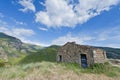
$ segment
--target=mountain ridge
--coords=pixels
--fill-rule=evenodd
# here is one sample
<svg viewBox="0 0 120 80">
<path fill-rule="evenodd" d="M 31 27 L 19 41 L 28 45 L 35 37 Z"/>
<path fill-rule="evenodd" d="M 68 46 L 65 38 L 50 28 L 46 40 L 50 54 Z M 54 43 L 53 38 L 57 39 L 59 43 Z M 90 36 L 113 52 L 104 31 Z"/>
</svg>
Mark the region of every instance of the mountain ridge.
<svg viewBox="0 0 120 80">
<path fill-rule="evenodd" d="M 5 58 L 6 61 L 8 61 L 8 58 L 15 57 L 22 57 L 20 56 L 28 54 L 32 52 L 37 52 L 35 51 L 39 49 L 42 47 L 38 46 L 29 44 L 25 43 L 24 43 L 19 39 L 8 35 L 0 32 L 0 58 L 3 59 Z"/>
<path fill-rule="evenodd" d="M 57 48 L 58 50 L 60 46 L 58 45 L 52 45 L 47 47 L 43 47 L 35 45 L 24 43 L 20 40 L 16 38 L 0 32 L 0 57 L 1 59 L 5 59 L 7 61 L 9 57 L 21 57 L 23 55 L 27 55 L 31 53 L 32 53 L 33 56 L 33 53 L 38 52 L 43 49 L 43 50 L 47 50 L 45 48 L 55 49 L 57 52 Z M 108 58 L 116 59 L 120 59 L 120 49 L 118 48 L 103 47 L 100 47 L 92 46 L 98 48 L 105 50 Z M 55 51 L 54 53 L 56 53 Z"/>
</svg>

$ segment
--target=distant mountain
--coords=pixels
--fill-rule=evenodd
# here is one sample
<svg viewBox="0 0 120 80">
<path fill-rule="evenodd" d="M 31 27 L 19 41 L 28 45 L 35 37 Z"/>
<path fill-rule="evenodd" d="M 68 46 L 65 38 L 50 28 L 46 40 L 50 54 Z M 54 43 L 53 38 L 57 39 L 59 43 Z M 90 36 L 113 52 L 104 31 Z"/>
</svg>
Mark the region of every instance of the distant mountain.
<svg viewBox="0 0 120 80">
<path fill-rule="evenodd" d="M 42 47 L 34 45 L 28 44 L 24 44 L 26 43 L 20 42 L 22 41 L 14 37 L 7 35 L 3 33 L 0 33 L 0 59 L 8 60 L 8 58 L 13 57 L 19 57 L 23 55 L 28 54 L 32 52 L 35 52 L 41 48 Z"/>
<path fill-rule="evenodd" d="M 31 60 L 33 57 L 36 61 L 36 58 L 38 62 L 40 55 L 45 56 L 45 60 L 48 60 L 50 55 L 51 57 L 52 55 L 52 59 L 54 55 L 54 59 L 56 58 L 57 48 L 58 50 L 60 46 L 56 45 L 52 45 L 48 47 L 44 47 L 44 48 L 42 47 L 30 44 L 28 44 L 21 42 L 22 41 L 14 37 L 7 35 L 3 33 L 0 33 L 0 59 L 6 60 L 6 62 L 9 58 L 13 58 L 16 57 L 14 58 L 20 57 L 27 54 L 31 54 L 29 55 L 27 55 L 25 59 L 25 60 L 31 57 Z M 95 47 L 98 48 L 102 49 L 106 51 L 107 55 L 108 58 L 119 59 L 120 59 L 120 49 L 116 48 L 102 47 Z M 41 57 L 40 61 L 42 59 Z M 44 55 L 49 55 L 47 56 Z"/>
</svg>

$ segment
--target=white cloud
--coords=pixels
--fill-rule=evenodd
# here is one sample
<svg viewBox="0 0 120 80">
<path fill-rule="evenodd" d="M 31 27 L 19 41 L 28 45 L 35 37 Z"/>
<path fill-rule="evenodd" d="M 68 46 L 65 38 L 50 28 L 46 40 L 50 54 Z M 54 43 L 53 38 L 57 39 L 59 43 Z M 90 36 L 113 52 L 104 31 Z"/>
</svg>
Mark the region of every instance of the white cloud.
<svg viewBox="0 0 120 80">
<path fill-rule="evenodd" d="M 36 45 L 43 46 L 43 47 L 50 46 L 50 44 L 45 44 L 38 41 L 28 40 L 24 39 L 26 40 L 23 40 L 23 42 Z"/>
<path fill-rule="evenodd" d="M 42 2 L 38 2 L 40 3 L 40 5 L 44 6 L 46 5 Z"/>
<path fill-rule="evenodd" d="M 46 0 L 45 3 L 46 10 L 37 12 L 36 14 L 36 18 L 35 21 L 46 25 L 49 27 L 59 27 L 63 26 L 68 27 L 73 27 L 77 24 L 81 24 L 87 21 L 91 18 L 98 15 L 102 12 L 105 11 L 109 11 L 111 7 L 111 6 L 116 5 L 120 2 L 120 0 L 79 0 L 79 3 L 74 4 L 75 1 L 71 0 Z M 72 3 L 69 2 L 72 1 Z"/>
<path fill-rule="evenodd" d="M 32 44 L 42 46 L 49 46 L 49 44 L 45 44 L 38 41 L 34 41 L 27 38 L 31 36 L 32 36 L 36 33 L 33 31 L 34 30 L 21 28 L 9 29 L 10 28 L 0 26 L 0 32 L 2 32 L 8 35 L 15 37 L 19 39 L 23 42 Z"/>
<path fill-rule="evenodd" d="M 18 21 L 15 19 L 12 20 L 18 25 L 26 25 L 26 23 L 21 21 Z"/>
<path fill-rule="evenodd" d="M 103 11 L 109 11 L 111 7 L 111 6 L 116 5 L 120 2 L 120 0 L 79 0 L 80 3 L 77 5 L 76 5 L 75 9 L 77 12 L 78 18 L 80 23 L 84 23 L 85 22 L 91 18 L 98 15 Z"/>
<path fill-rule="evenodd" d="M 97 34 L 99 34 L 97 37 L 97 39 L 98 41 L 106 41 L 109 40 L 109 41 L 114 41 L 117 40 L 117 41 L 120 40 L 120 32 L 119 31 L 120 31 L 120 26 L 114 27 L 106 30 L 98 31 Z M 99 33 L 100 33 L 100 34 Z"/>
<path fill-rule="evenodd" d="M 16 24 L 25 25 L 25 23 L 24 22 L 16 21 Z"/>
<path fill-rule="evenodd" d="M 51 44 L 62 45 L 68 42 L 75 42 L 79 44 L 83 44 L 84 42 L 89 41 L 95 38 L 91 37 L 92 36 L 74 36 L 69 33 L 67 35 L 59 37 L 51 42 L 53 43 Z"/>
<path fill-rule="evenodd" d="M 33 11 L 34 13 L 36 11 L 35 7 L 33 3 L 33 0 L 19 0 L 19 2 L 17 2 L 25 8 L 19 9 L 19 10 L 23 12 Z"/>
<path fill-rule="evenodd" d="M 27 25 L 25 22 L 19 21 L 15 19 L 12 17 L 9 18 L 18 25 Z"/>
<path fill-rule="evenodd" d="M 113 44 L 109 43 L 111 44 L 106 45 L 106 47 L 118 48 L 120 48 L 120 45 L 119 44 L 111 43 Z"/>
<path fill-rule="evenodd" d="M 44 31 L 48 31 L 48 29 L 47 28 L 39 27 L 40 30 Z"/>
<path fill-rule="evenodd" d="M 34 31 L 30 29 L 19 28 L 15 28 L 11 30 L 14 32 L 12 33 L 18 36 L 30 36 L 35 34 L 35 32 Z"/>
<path fill-rule="evenodd" d="M 8 32 L 9 29 L 5 27 L 0 26 L 0 31 L 3 32 Z"/>
<path fill-rule="evenodd" d="M 8 29 L 10 28 L 0 26 L 0 32 L 2 32 L 8 34 L 8 35 L 16 37 L 22 40 L 26 39 L 26 38 L 31 36 L 35 34 L 35 32 L 34 31 L 30 29 L 18 28 Z"/>
<path fill-rule="evenodd" d="M 59 27 L 60 26 L 75 26 L 73 25 L 77 23 L 76 22 L 77 17 L 76 19 L 77 16 L 75 15 L 73 9 L 72 11 L 72 6 L 67 4 L 68 3 L 64 0 L 46 0 L 45 4 L 46 6 L 46 11 L 41 11 L 36 13 L 36 22 L 39 22 L 44 24 L 50 27 L 53 26 Z"/>
<path fill-rule="evenodd" d="M 119 46 L 120 42 L 120 26 L 114 26 L 114 27 L 103 29 L 96 32 L 91 32 L 90 34 L 82 33 L 81 35 L 81 33 L 73 35 L 74 34 L 69 33 L 63 36 L 61 36 L 51 42 L 51 44 L 62 45 L 68 42 L 75 42 L 79 44 L 88 45 L 98 46 L 109 47 L 120 48 L 120 44 Z"/>
</svg>

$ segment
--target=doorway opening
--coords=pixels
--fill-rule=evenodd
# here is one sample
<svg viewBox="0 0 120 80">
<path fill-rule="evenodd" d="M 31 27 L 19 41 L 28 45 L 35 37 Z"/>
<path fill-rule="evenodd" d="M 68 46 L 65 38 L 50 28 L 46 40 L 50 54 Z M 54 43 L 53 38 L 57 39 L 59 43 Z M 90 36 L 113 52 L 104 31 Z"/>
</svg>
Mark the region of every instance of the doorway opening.
<svg viewBox="0 0 120 80">
<path fill-rule="evenodd" d="M 62 62 L 62 55 L 59 55 L 59 60 L 57 61 Z"/>
<path fill-rule="evenodd" d="M 81 65 L 83 68 L 87 68 L 88 67 L 86 54 L 80 54 L 81 61 Z"/>
</svg>

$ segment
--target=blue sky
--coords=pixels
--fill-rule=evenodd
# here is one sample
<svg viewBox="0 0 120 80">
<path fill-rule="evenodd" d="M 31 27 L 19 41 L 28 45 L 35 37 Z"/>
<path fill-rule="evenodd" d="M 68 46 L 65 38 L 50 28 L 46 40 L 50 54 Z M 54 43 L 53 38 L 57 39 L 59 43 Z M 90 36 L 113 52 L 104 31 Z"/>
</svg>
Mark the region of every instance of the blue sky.
<svg viewBox="0 0 120 80">
<path fill-rule="evenodd" d="M 120 48 L 120 0 L 0 0 L 0 32 L 3 32 L 10 35 L 18 38 L 27 43 L 35 44 L 43 46 L 47 46 L 55 44 L 58 45 L 62 45 L 66 43 L 66 42 L 70 42 L 74 41 L 79 44 L 87 45 L 100 46 L 111 47 L 115 47 Z"/>
</svg>

